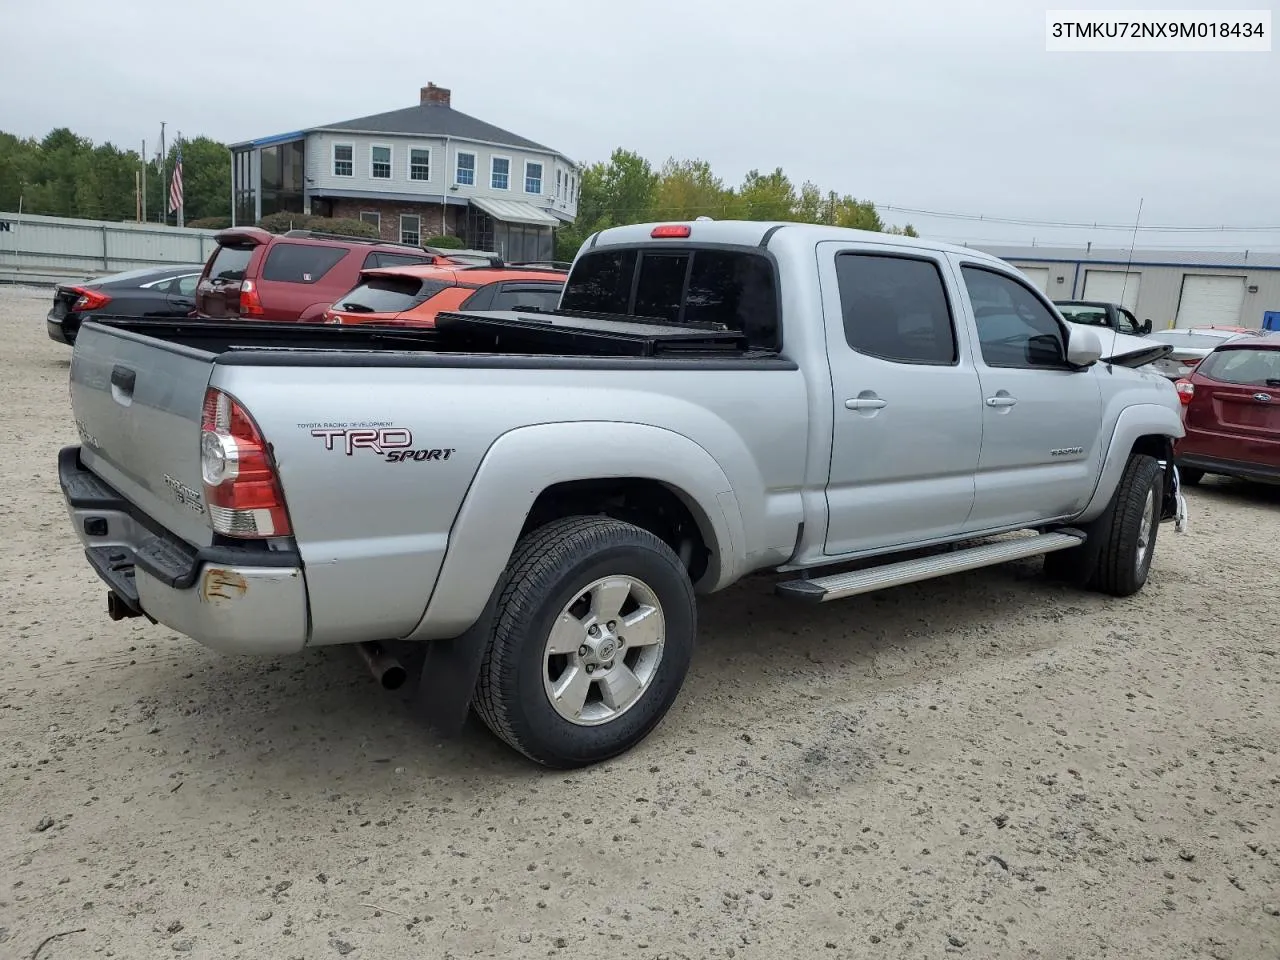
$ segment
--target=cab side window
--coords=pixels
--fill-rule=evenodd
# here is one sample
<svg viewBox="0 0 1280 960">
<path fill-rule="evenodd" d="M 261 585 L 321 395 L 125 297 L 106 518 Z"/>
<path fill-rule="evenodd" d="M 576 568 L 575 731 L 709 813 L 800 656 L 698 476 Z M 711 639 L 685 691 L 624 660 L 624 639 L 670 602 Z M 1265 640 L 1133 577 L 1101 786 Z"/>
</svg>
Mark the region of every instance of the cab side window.
<svg viewBox="0 0 1280 960">
<path fill-rule="evenodd" d="M 898 363 L 950 365 L 958 361 L 957 343 L 950 308 L 938 266 L 930 259 L 857 253 L 839 253 L 836 258 L 836 273 L 847 342 L 851 348 L 863 354 Z"/>
<path fill-rule="evenodd" d="M 966 264 L 961 272 L 973 309 L 983 361 L 989 366 L 1023 368 L 1062 368 L 1066 366 L 1065 332 L 1050 310 L 1027 286 L 1000 272 Z"/>
</svg>

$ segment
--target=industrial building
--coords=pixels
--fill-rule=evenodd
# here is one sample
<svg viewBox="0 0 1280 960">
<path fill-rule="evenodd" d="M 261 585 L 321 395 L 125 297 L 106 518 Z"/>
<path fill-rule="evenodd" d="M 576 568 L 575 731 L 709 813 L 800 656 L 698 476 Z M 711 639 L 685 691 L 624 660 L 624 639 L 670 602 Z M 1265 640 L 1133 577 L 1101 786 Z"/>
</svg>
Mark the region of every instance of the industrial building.
<svg viewBox="0 0 1280 960">
<path fill-rule="evenodd" d="M 982 245 L 978 248 L 1012 263 L 1053 300 L 1094 300 L 1118 303 L 1129 309 L 1140 321 L 1150 319 L 1154 330 L 1210 325 L 1264 328 L 1264 314 L 1280 312 L 1280 253 L 1195 251 L 1104 249 L 1093 247 L 1023 247 Z"/>
</svg>

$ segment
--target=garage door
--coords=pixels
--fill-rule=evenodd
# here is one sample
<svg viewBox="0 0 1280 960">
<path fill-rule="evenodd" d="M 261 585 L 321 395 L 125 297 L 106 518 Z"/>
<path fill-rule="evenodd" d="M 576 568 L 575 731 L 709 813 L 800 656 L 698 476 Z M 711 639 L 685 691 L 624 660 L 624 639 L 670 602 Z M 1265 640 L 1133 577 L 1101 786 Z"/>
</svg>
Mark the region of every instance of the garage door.
<svg viewBox="0 0 1280 960">
<path fill-rule="evenodd" d="M 1120 304 L 1136 315 L 1140 280 L 1140 274 L 1131 272 L 1104 270 L 1087 270 L 1085 276 L 1083 300 L 1098 301 Z"/>
<path fill-rule="evenodd" d="M 1184 275 L 1175 326 L 1182 328 L 1197 326 L 1220 325 L 1230 326 L 1239 324 L 1244 300 L 1246 279 L 1242 276 L 1198 275 Z"/>
<path fill-rule="evenodd" d="M 1037 289 L 1044 293 L 1048 294 L 1049 278 L 1049 268 L 1018 267 L 1017 269 L 1025 275 Z"/>
</svg>

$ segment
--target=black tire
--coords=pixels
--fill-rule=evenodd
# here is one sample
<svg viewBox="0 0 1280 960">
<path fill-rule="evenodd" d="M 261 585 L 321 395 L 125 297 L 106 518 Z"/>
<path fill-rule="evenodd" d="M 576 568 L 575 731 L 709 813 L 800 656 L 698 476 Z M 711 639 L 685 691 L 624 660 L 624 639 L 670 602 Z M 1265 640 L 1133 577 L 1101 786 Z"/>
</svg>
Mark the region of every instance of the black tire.
<svg viewBox="0 0 1280 960">
<path fill-rule="evenodd" d="M 644 528 L 603 517 L 574 517 L 551 522 L 521 538 L 509 562 L 496 606 L 490 642 L 482 664 L 473 704 L 476 713 L 499 738 L 537 763 L 563 769 L 589 765 L 624 752 L 646 737 L 665 715 L 679 693 L 691 661 L 696 631 L 696 599 L 686 569 L 669 546 Z M 631 577 L 644 583 L 656 599 L 665 625 L 659 658 L 640 696 L 618 716 L 594 726 L 584 726 L 561 715 L 553 705 L 543 682 L 548 673 L 547 647 L 551 629 L 570 602 L 583 596 L 587 587 L 605 577 Z"/>
<path fill-rule="evenodd" d="M 1104 516 L 1107 520 L 1096 532 L 1100 549 L 1097 565 L 1090 580 L 1091 588 L 1119 597 L 1135 594 L 1145 585 L 1154 554 L 1162 509 L 1163 491 L 1163 471 L 1156 459 L 1147 455 L 1135 455 L 1130 458 L 1108 511 Z M 1140 550 L 1139 537 L 1149 497 L 1153 514 L 1149 527 L 1149 536 L 1144 550 Z"/>
<path fill-rule="evenodd" d="M 1200 469 L 1179 467 L 1179 477 L 1181 485 L 1186 486 L 1195 486 L 1199 484 L 1205 475 L 1205 471 Z"/>
<path fill-rule="evenodd" d="M 1047 576 L 1073 585 L 1122 597 L 1134 594 L 1143 587 L 1148 577 L 1160 523 L 1163 499 L 1163 471 L 1156 459 L 1147 455 L 1136 454 L 1131 456 L 1110 504 L 1100 516 L 1081 527 L 1087 535 L 1086 543 L 1080 547 L 1046 554 L 1044 569 Z M 1139 562 L 1139 535 L 1149 490 L 1153 496 L 1154 517 L 1143 559 Z"/>
</svg>

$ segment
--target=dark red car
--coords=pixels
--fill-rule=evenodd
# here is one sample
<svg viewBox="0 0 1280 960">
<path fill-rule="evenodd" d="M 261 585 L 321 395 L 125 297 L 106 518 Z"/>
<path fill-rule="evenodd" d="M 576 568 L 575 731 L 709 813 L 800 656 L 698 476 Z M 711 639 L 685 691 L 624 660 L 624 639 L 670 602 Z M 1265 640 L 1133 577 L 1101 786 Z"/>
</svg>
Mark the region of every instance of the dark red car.
<svg viewBox="0 0 1280 960">
<path fill-rule="evenodd" d="M 1195 484 L 1207 473 L 1280 483 L 1280 335 L 1247 338 L 1222 344 L 1201 361 L 1191 375 L 1175 384 L 1182 402 L 1186 436 L 1175 446 L 1175 458 L 1183 483 Z"/>
<path fill-rule="evenodd" d="M 207 262 L 196 288 L 195 303 L 196 315 L 203 318 L 273 321 L 318 321 L 333 302 L 356 285 L 362 269 L 437 262 L 446 259 L 419 248 L 364 239 L 296 231 L 276 235 L 254 226 L 225 229 L 214 236 L 217 246 Z"/>
</svg>

